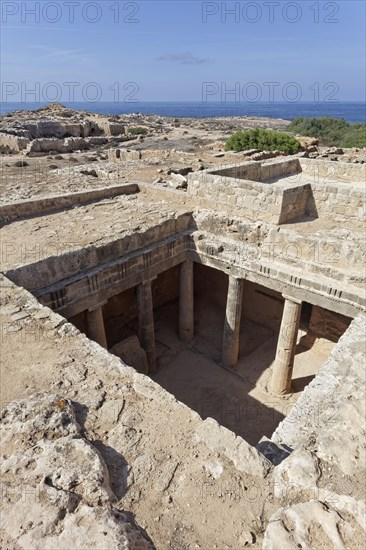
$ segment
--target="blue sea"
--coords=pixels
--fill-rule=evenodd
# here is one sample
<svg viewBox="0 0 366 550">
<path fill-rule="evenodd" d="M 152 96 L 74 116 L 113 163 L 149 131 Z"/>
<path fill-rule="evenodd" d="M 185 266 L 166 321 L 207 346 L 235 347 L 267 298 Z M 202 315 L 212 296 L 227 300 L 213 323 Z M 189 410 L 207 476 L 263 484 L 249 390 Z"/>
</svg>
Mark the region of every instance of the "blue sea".
<svg viewBox="0 0 366 550">
<path fill-rule="evenodd" d="M 304 102 L 291 103 L 287 102 L 274 102 L 270 103 L 258 102 L 254 103 L 242 102 L 238 103 L 234 102 L 140 102 L 82 102 L 64 103 L 67 107 L 79 110 L 84 110 L 101 114 L 129 114 L 133 113 L 150 114 L 172 117 L 207 118 L 211 117 L 246 116 L 277 118 L 290 120 L 299 117 L 320 117 L 325 116 L 344 119 L 351 123 L 366 123 L 366 106 L 364 102 L 342 102 L 332 103 L 320 102 L 316 103 Z M 0 114 L 22 109 L 35 110 L 47 104 L 45 103 L 29 103 L 1 103 L 0 108 Z"/>
</svg>

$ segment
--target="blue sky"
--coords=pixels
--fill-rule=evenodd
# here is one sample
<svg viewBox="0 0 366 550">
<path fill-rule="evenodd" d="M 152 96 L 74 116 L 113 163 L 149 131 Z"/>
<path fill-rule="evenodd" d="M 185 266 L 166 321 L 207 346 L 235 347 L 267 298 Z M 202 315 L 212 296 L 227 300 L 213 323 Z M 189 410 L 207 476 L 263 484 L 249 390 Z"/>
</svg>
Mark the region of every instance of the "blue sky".
<svg viewBox="0 0 366 550">
<path fill-rule="evenodd" d="M 1 72 L 3 101 L 79 100 L 96 98 L 101 101 L 126 100 L 152 101 L 249 100 L 319 100 L 363 100 L 365 95 L 365 5 L 363 1 L 344 0 L 336 2 L 307 1 L 287 2 L 278 1 L 204 2 L 195 0 L 126 2 L 115 0 L 96 2 L 47 2 L 7 2 L 3 0 L 1 7 Z M 24 94 L 28 89 L 35 89 L 35 94 Z"/>
</svg>

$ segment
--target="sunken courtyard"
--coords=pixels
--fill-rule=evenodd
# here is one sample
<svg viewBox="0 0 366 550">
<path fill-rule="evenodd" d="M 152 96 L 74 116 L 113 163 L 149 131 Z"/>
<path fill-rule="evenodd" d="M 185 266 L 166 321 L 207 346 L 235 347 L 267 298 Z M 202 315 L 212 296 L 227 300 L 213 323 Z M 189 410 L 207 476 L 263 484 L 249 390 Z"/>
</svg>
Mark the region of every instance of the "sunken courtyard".
<svg viewBox="0 0 366 550">
<path fill-rule="evenodd" d="M 2 501 L 2 540 L 6 548 L 67 548 L 77 540 L 99 549 L 104 539 L 108 548 L 313 548 L 313 536 L 327 548 L 362 548 L 364 539 L 362 480 L 366 466 L 364 438 L 365 238 L 362 223 L 365 212 L 365 165 L 305 158 L 300 155 L 259 161 L 236 161 L 189 172 L 184 190 L 145 183 L 118 182 L 73 193 L 59 193 L 1 204 L 2 386 L 5 497 Z M 114 164 L 124 162 L 117 150 L 113 150 Z"/>
</svg>

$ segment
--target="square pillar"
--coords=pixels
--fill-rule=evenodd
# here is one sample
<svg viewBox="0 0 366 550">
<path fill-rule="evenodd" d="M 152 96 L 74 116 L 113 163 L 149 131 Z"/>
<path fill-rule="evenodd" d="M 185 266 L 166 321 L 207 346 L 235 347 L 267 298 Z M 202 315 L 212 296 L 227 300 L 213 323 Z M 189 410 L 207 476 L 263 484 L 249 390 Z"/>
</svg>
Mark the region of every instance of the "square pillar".
<svg viewBox="0 0 366 550">
<path fill-rule="evenodd" d="M 284 295 L 285 301 L 282 319 L 278 341 L 273 371 L 270 386 L 271 391 L 278 395 L 284 395 L 291 392 L 291 383 L 296 345 L 300 319 L 302 302 L 296 299 Z"/>
<path fill-rule="evenodd" d="M 193 260 L 185 260 L 180 267 L 180 284 L 179 307 L 179 336 L 182 341 L 189 342 L 193 339 L 194 331 L 194 295 L 193 272 Z"/>
<path fill-rule="evenodd" d="M 105 304 L 99 304 L 91 308 L 86 311 L 87 332 L 89 339 L 93 340 L 105 348 L 108 349 L 107 341 L 104 322 L 102 307 Z"/>
<path fill-rule="evenodd" d="M 138 311 L 138 327 L 140 344 L 145 351 L 148 359 L 149 373 L 153 375 L 156 371 L 156 362 L 155 339 L 153 307 L 152 290 L 151 285 L 153 278 L 138 285 L 137 289 Z"/>
<path fill-rule="evenodd" d="M 229 282 L 226 309 L 226 314 L 224 326 L 222 350 L 222 362 L 224 366 L 233 367 L 237 364 L 239 356 L 240 334 L 240 325 L 242 308 L 243 288 L 244 280 L 229 275 Z"/>
</svg>

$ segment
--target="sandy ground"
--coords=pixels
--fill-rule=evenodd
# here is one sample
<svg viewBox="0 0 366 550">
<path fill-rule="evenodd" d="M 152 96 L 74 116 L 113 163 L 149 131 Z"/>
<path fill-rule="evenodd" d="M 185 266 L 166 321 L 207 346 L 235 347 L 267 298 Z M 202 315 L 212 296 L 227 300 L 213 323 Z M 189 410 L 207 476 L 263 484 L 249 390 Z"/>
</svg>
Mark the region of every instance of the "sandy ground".
<svg viewBox="0 0 366 550">
<path fill-rule="evenodd" d="M 300 330 L 293 374 L 293 393 L 284 399 L 273 396 L 266 389 L 271 376 L 276 349 L 278 333 L 245 319 L 241 327 L 241 339 L 240 358 L 236 369 L 226 369 L 219 365 L 222 331 L 221 320 L 209 303 L 200 300 L 195 312 L 196 320 L 196 336 L 193 342 L 187 346 L 181 343 L 178 337 L 176 327 L 178 312 L 178 303 L 171 303 L 159 308 L 155 315 L 155 324 L 157 347 L 158 373 L 152 378 L 178 399 L 200 414 L 202 418 L 212 417 L 221 424 L 242 437 L 252 445 L 256 445 L 263 436 L 270 437 L 279 423 L 290 411 L 300 396 L 304 388 L 313 378 L 332 350 L 334 343 L 322 339 L 316 340 L 310 349 L 303 347 L 300 342 L 305 333 Z M 206 318 L 211 319 L 209 331 L 201 320 Z"/>
</svg>

